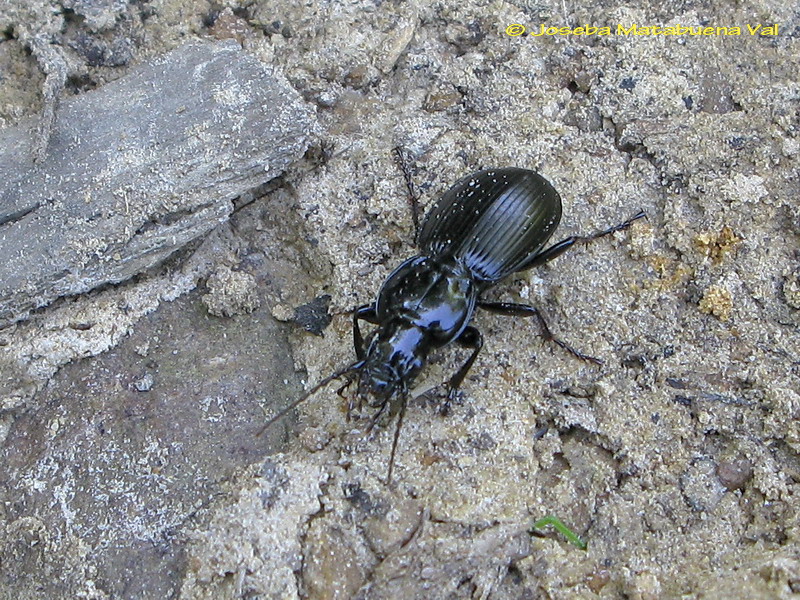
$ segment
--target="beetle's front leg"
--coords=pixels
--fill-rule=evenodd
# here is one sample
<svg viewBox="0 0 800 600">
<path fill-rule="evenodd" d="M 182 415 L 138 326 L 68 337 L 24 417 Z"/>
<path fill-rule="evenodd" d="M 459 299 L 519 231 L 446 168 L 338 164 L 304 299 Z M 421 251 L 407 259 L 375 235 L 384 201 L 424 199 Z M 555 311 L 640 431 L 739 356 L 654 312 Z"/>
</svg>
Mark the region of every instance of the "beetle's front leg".
<svg viewBox="0 0 800 600">
<path fill-rule="evenodd" d="M 443 415 L 449 413 L 449 405 L 455 398 L 457 391 L 476 359 L 478 354 L 482 347 L 483 343 L 483 339 L 482 335 L 478 329 L 468 325 L 456 340 L 459 345 L 473 349 L 472 353 L 468 359 L 450 379 L 447 384 L 448 390 L 447 400 L 440 411 Z"/>
<path fill-rule="evenodd" d="M 358 322 L 359 319 L 366 321 L 373 324 L 378 324 L 379 322 L 374 303 L 360 306 L 353 311 L 353 332 L 355 353 L 358 360 L 364 360 L 366 351 L 362 334 Z"/>
<path fill-rule="evenodd" d="M 569 352 L 578 358 L 601 366 L 603 362 L 598 359 L 580 352 L 554 336 L 541 313 L 538 309 L 530 305 L 501 302 L 485 302 L 479 301 L 478 306 L 489 311 L 508 316 L 513 316 L 528 317 L 535 316 L 539 322 L 542 332 L 543 337 L 547 340 L 555 343 L 563 349 Z"/>
</svg>

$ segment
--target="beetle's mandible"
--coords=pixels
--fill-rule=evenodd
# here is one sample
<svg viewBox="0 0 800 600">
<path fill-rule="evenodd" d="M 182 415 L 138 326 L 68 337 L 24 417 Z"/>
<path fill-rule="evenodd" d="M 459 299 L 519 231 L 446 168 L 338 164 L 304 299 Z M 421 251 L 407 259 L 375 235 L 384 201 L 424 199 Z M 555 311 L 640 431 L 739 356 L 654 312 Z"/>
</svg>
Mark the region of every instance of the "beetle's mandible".
<svg viewBox="0 0 800 600">
<path fill-rule="evenodd" d="M 558 256 L 577 243 L 590 241 L 626 228 L 645 215 L 641 211 L 623 223 L 588 236 L 572 236 L 543 249 L 560 223 L 562 211 L 561 197 L 549 182 L 533 171 L 519 168 L 498 168 L 479 171 L 461 179 L 441 197 L 429 212 L 417 235 L 420 254 L 405 261 L 391 273 L 381 288 L 375 302 L 355 309 L 353 319 L 354 344 L 357 361 L 325 378 L 265 424 L 260 433 L 330 381 L 343 376 L 357 376 L 359 398 L 371 397 L 370 405 L 377 410 L 370 427 L 379 419 L 394 398 L 401 400 L 398 421 L 391 452 L 388 477 L 391 481 L 392 467 L 409 388 L 426 363 L 431 352 L 454 342 L 473 350 L 467 360 L 448 381 L 448 400 L 452 399 L 474 362 L 482 346 L 482 335 L 470 322 L 477 307 L 505 315 L 537 317 L 546 337 L 581 359 L 600 362 L 573 349 L 553 337 L 539 311 L 530 305 L 481 301 L 481 294 L 506 276 L 538 266 Z M 362 320 L 377 326 L 366 344 L 358 323 Z"/>
</svg>

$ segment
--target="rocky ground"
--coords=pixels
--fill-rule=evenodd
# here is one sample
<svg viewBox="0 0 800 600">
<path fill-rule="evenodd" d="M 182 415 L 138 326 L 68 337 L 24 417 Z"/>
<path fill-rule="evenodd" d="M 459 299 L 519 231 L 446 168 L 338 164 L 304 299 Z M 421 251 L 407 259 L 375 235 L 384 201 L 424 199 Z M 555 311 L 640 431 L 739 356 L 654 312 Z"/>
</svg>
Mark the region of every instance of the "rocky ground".
<svg viewBox="0 0 800 600">
<path fill-rule="evenodd" d="M 134 227 L 130 235 L 162 233 L 192 217 L 192 234 L 169 239 L 167 251 L 118 277 L 93 278 L 116 237 L 58 269 L 47 293 L 20 285 L 2 299 L 4 326 L 0 331 L 0 598 L 791 598 L 800 592 L 800 270 L 797 160 L 800 153 L 800 11 L 790 2 L 724 4 L 709 2 L 546 4 L 529 2 L 339 3 L 82 0 L 5 1 L 0 6 L 0 173 L 25 173 L 27 189 L 40 180 L 69 216 L 63 237 L 115 219 L 112 211 L 85 211 L 93 198 L 57 193 L 72 182 L 45 175 L 62 163 L 59 114 L 140 74 L 186 43 L 237 49 L 230 62 L 253 60 L 296 90 L 273 101 L 307 120 L 292 146 L 237 188 L 234 175 L 259 151 L 290 147 L 275 141 L 301 118 L 284 119 L 240 153 L 220 160 L 235 136 L 212 151 L 203 131 L 186 129 L 188 154 L 171 157 L 169 141 L 153 145 L 175 169 L 213 167 L 206 186 L 195 180 L 174 199 L 144 167 L 135 181 L 159 216 Z M 460 176 L 488 165 L 537 169 L 561 192 L 565 211 L 557 238 L 603 229 L 644 209 L 648 220 L 503 282 L 487 298 L 536 304 L 560 338 L 603 361 L 602 367 L 580 361 L 541 339 L 535 323 L 484 313 L 475 317 L 486 344 L 449 415 L 441 415 L 441 383 L 467 356 L 463 349 L 446 349 L 428 367 L 404 420 L 392 484 L 385 484 L 394 421 L 363 434 L 366 418 L 348 422 L 334 383 L 262 436 L 255 436 L 266 418 L 353 357 L 350 308 L 371 301 L 390 270 L 416 251 L 408 194 L 391 150 L 403 146 L 425 209 Z M 7 174 L 0 186 L 1 238 L 36 236 L 36 217 Z M 147 122 L 153 136 L 176 123 L 166 114 L 158 118 L 133 98 L 119 119 Z M 531 536 L 531 524 L 555 514 L 589 544 L 584 552 L 550 529 Z M 633 26 L 741 28 L 699 35 L 624 34 Z M 609 26 L 609 35 L 526 35 L 541 26 Z M 7 279 L 32 273 L 14 248 L 6 248 Z M 105 190 L 131 189 L 126 170 L 103 169 Z M 228 84 L 212 91 L 219 110 L 243 107 Z M 204 229 L 199 207 L 198 194 L 208 194 L 218 208 Z M 245 120 L 221 119 L 243 138 Z M 72 237 L 57 239 L 73 252 Z"/>
</svg>

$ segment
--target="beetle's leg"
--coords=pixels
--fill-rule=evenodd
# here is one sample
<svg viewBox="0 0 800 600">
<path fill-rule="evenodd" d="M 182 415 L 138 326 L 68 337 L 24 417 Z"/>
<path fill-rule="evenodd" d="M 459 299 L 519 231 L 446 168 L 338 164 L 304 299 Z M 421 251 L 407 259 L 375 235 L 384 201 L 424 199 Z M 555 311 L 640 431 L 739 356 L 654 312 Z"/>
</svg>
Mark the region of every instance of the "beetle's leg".
<svg viewBox="0 0 800 600">
<path fill-rule="evenodd" d="M 356 308 L 353 312 L 353 337 L 355 353 L 358 361 L 364 362 L 366 354 L 364 340 L 358 321 L 363 320 L 373 324 L 378 324 L 378 318 L 375 306 L 374 304 L 366 304 Z M 348 402 L 347 417 L 347 422 L 351 419 L 354 406 L 354 398 L 352 395 Z M 341 392 L 349 386 L 352 381 L 352 379 L 343 386 L 337 392 Z M 361 406 L 359 403 L 359 411 Z"/>
<path fill-rule="evenodd" d="M 358 322 L 359 318 L 375 325 L 379 322 L 374 303 L 360 306 L 353 311 L 353 330 L 355 354 L 358 360 L 364 360 L 365 356 L 365 349 L 364 340 Z"/>
<path fill-rule="evenodd" d="M 489 311 L 508 316 L 530 317 L 533 316 L 537 318 L 544 338 L 555 343 L 563 349 L 582 360 L 602 365 L 602 361 L 598 359 L 580 352 L 554 336 L 541 313 L 538 309 L 532 306 L 523 304 L 500 302 L 485 302 L 479 301 L 478 306 Z"/>
<path fill-rule="evenodd" d="M 349 398 L 346 398 L 344 393 L 350 386 L 353 382 L 354 379 L 352 377 L 348 377 L 346 381 L 336 390 L 337 395 L 341 398 L 347 400 L 348 406 L 346 416 L 347 423 L 351 420 L 353 408 L 354 408 L 354 396 L 351 394 Z"/>
<path fill-rule="evenodd" d="M 387 487 L 391 482 L 394 462 L 400 433 L 406 410 L 407 400 L 407 396 L 404 395 L 401 401 L 400 412 L 399 410 L 398 420 L 392 444 L 390 455 L 389 464 L 386 482 Z"/>
<path fill-rule="evenodd" d="M 412 210 L 412 218 L 415 231 L 415 243 L 418 239 L 419 233 L 419 196 L 415 189 L 411 172 L 402 147 L 398 146 L 393 149 L 398 165 L 403 175 L 409 195 L 410 202 Z"/>
<path fill-rule="evenodd" d="M 345 399 L 344 391 L 353 383 L 353 378 L 347 378 L 347 379 L 336 391 L 337 395 L 342 398 Z"/>
<path fill-rule="evenodd" d="M 457 391 L 477 357 L 477 356 L 483 345 L 483 339 L 479 329 L 468 325 L 456 340 L 459 345 L 473 349 L 472 353 L 468 359 L 450 379 L 447 384 L 448 388 L 448 392 L 447 401 L 440 411 L 443 415 L 448 413 L 450 404 L 455 398 Z"/>
<path fill-rule="evenodd" d="M 387 401 L 382 403 L 371 419 L 369 424 L 365 430 L 365 434 L 369 434 L 380 419 L 384 414 L 388 408 L 390 403 Z"/>
<path fill-rule="evenodd" d="M 608 229 L 586 236 L 571 236 L 538 253 L 517 269 L 519 271 L 526 270 L 543 264 L 559 256 L 577 243 L 587 243 L 597 239 L 627 228 L 634 222 L 646 216 L 643 210 L 624 222 L 616 225 Z"/>
</svg>

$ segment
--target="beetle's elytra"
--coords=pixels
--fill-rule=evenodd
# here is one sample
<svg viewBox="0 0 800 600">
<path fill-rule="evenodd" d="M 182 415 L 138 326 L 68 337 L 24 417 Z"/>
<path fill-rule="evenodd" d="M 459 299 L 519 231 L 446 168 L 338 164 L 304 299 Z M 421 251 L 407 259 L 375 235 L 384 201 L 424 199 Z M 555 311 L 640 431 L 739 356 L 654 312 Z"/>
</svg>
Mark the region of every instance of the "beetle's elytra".
<svg viewBox="0 0 800 600">
<path fill-rule="evenodd" d="M 461 179 L 441 197 L 429 212 L 418 234 L 420 254 L 405 261 L 391 273 L 381 288 L 376 301 L 354 309 L 353 327 L 356 362 L 324 379 L 268 422 L 261 432 L 323 386 L 338 377 L 357 375 L 359 398 L 371 397 L 370 406 L 377 409 L 373 425 L 395 397 L 401 400 L 398 422 L 391 453 L 388 477 L 390 481 L 398 436 L 405 410 L 405 401 L 409 388 L 426 363 L 430 352 L 454 342 L 473 350 L 468 359 L 448 381 L 448 400 L 453 397 L 475 360 L 482 346 L 482 334 L 470 323 L 476 307 L 507 315 L 537 317 L 546 337 L 582 359 L 599 362 L 554 339 L 536 307 L 521 304 L 482 301 L 480 295 L 504 277 L 542 264 L 558 256 L 578 242 L 586 242 L 626 228 L 645 215 L 640 212 L 623 223 L 589 236 L 571 236 L 543 250 L 560 222 L 562 207 L 560 196 L 552 185 L 536 172 L 519 168 L 497 168 L 479 171 Z M 376 325 L 366 344 L 359 326 L 360 320 Z"/>
</svg>

